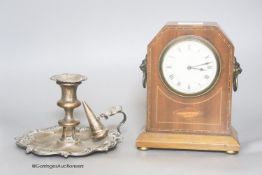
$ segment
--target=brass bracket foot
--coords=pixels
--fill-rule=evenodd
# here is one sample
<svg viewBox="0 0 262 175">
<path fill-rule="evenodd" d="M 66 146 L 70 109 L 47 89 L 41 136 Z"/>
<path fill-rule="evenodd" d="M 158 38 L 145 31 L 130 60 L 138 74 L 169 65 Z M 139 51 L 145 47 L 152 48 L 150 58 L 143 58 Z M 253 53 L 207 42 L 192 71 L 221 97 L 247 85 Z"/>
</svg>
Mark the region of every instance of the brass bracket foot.
<svg viewBox="0 0 262 175">
<path fill-rule="evenodd" d="M 225 152 L 228 154 L 233 155 L 238 153 L 238 151 L 229 151 L 231 150 Z"/>
<path fill-rule="evenodd" d="M 140 150 L 142 151 L 146 151 L 150 148 L 144 147 L 136 147 Z"/>
</svg>

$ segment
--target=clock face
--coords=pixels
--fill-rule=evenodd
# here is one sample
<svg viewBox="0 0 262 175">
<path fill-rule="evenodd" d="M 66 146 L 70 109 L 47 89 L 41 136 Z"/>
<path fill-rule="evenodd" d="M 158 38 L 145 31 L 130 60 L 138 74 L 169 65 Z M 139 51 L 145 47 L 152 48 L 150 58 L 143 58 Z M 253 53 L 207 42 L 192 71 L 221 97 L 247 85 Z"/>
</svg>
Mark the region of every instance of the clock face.
<svg viewBox="0 0 262 175">
<path fill-rule="evenodd" d="M 207 41 L 199 37 L 193 36 L 183 36 L 172 41 L 165 49 L 161 56 L 160 61 L 160 70 L 161 76 L 168 88 L 182 96 L 197 96 L 203 94 L 212 88 L 218 78 L 220 70 L 220 66 L 217 52 L 213 46 Z"/>
</svg>

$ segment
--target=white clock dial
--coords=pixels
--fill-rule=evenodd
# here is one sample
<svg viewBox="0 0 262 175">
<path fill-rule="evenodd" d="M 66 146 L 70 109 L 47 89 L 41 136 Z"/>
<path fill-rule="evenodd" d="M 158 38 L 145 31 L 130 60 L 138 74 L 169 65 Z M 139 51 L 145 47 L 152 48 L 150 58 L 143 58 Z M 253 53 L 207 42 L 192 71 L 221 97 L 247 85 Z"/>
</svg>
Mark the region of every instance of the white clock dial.
<svg viewBox="0 0 262 175">
<path fill-rule="evenodd" d="M 220 69 L 218 58 L 215 50 L 209 42 L 201 38 L 193 36 L 187 36 L 175 40 L 166 48 L 161 56 L 161 74 L 164 81 L 172 90 L 180 94 L 185 95 L 193 96 L 194 95 L 199 95 L 205 92 L 210 89 L 215 82 L 218 76 Z"/>
</svg>

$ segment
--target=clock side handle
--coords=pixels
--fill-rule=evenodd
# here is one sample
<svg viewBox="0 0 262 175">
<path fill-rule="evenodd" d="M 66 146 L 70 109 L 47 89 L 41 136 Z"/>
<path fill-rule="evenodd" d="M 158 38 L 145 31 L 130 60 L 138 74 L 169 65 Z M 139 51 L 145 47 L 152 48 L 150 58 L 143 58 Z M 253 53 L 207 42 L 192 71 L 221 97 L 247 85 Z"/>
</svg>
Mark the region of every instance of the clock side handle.
<svg viewBox="0 0 262 175">
<path fill-rule="evenodd" d="M 139 67 L 140 69 L 143 73 L 143 77 L 142 82 L 143 88 L 146 88 L 147 76 L 147 54 L 144 59 L 142 61 L 141 65 Z"/>
<path fill-rule="evenodd" d="M 233 78 L 233 90 L 236 91 L 237 91 L 238 87 L 238 75 L 241 74 L 242 70 L 242 68 L 241 68 L 239 63 L 237 61 L 236 57 L 234 57 L 234 63 Z"/>
</svg>

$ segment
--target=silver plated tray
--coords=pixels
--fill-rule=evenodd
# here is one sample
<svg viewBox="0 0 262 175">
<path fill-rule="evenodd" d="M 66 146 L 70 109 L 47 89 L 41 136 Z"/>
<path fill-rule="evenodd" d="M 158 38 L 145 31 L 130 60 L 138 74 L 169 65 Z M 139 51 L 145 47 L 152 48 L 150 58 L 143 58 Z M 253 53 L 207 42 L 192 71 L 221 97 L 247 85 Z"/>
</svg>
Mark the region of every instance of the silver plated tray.
<svg viewBox="0 0 262 175">
<path fill-rule="evenodd" d="M 107 137 L 97 141 L 93 140 L 89 127 L 77 127 L 75 134 L 79 141 L 68 144 L 68 141 L 66 145 L 60 140 L 62 132 L 62 127 L 58 126 L 48 128 L 44 129 L 37 129 L 30 132 L 20 137 L 15 138 L 16 140 L 16 144 L 20 147 L 25 149 L 27 153 L 31 153 L 43 156 L 58 155 L 66 157 L 71 156 L 85 156 L 95 152 L 102 152 L 107 151 L 115 147 L 119 143 L 121 139 L 121 135 L 117 127 L 108 129 L 108 133 Z"/>
</svg>

